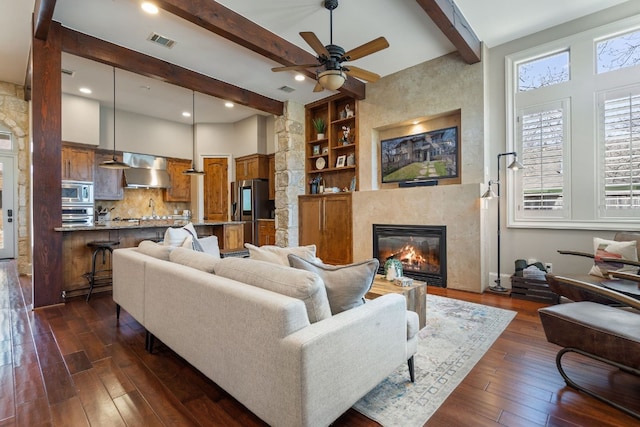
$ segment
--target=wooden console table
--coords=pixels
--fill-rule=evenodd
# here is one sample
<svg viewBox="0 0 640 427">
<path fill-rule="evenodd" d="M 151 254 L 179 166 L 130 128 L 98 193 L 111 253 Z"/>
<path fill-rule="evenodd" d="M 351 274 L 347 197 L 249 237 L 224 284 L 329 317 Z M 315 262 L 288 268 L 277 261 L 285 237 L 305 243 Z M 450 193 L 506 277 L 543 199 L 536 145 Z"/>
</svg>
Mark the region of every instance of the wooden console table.
<svg viewBox="0 0 640 427">
<path fill-rule="evenodd" d="M 416 312 L 419 317 L 419 329 L 425 328 L 426 323 L 426 291 L 427 286 L 426 282 L 418 281 L 414 279 L 412 286 L 402 287 L 393 284 L 380 275 L 376 275 L 371 288 L 365 298 L 373 299 L 389 293 L 395 293 L 402 294 L 407 299 L 407 309 Z"/>
</svg>

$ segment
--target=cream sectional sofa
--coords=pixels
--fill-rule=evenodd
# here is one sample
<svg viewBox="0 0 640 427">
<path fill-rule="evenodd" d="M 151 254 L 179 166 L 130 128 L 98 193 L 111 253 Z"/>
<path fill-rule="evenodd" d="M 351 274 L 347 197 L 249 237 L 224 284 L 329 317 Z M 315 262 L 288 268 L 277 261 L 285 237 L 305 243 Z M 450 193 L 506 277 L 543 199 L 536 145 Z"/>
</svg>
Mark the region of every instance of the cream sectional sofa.
<svg viewBox="0 0 640 427">
<path fill-rule="evenodd" d="M 337 314 L 327 314 L 326 295 L 322 280 L 316 273 L 252 259 L 229 258 L 221 259 L 193 250 L 148 245 L 144 251 L 139 248 L 115 249 L 113 256 L 113 298 L 118 308 L 122 307 L 152 334 L 242 403 L 271 426 L 325 426 L 330 424 L 369 391 L 405 362 L 412 359 L 417 349 L 417 314 L 406 311 L 406 301 L 401 295 L 390 294 Z M 224 276 L 244 277 L 253 284 L 237 281 Z"/>
</svg>

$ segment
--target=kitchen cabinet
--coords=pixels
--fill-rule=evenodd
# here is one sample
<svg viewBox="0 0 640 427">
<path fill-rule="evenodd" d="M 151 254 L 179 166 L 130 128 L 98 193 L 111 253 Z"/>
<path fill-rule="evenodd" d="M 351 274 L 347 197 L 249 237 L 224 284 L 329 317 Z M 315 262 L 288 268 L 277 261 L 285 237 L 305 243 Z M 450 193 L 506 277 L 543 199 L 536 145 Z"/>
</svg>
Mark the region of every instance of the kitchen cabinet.
<svg viewBox="0 0 640 427">
<path fill-rule="evenodd" d="M 275 182 L 276 178 L 275 173 L 275 154 L 270 154 L 268 159 L 269 193 L 269 200 L 275 200 Z"/>
<path fill-rule="evenodd" d="M 269 179 L 269 165 L 268 156 L 263 154 L 251 154 L 253 155 L 244 156 L 236 158 L 235 162 L 236 176 L 236 182 L 244 180 L 259 179 Z"/>
<path fill-rule="evenodd" d="M 334 193 L 336 194 L 308 195 L 299 196 L 299 245 L 316 244 L 317 254 L 326 264 L 347 264 L 353 262 L 352 241 L 353 226 L 352 221 L 352 206 L 351 193 Z"/>
<path fill-rule="evenodd" d="M 95 200 L 121 200 L 124 198 L 123 179 L 123 174 L 122 170 L 110 169 L 99 167 L 99 164 L 105 161 L 113 159 L 113 151 L 96 150 L 94 154 L 94 196 Z M 116 159 L 122 162 L 122 153 L 116 152 Z"/>
<path fill-rule="evenodd" d="M 325 188 L 337 187 L 341 190 L 346 188 L 352 191 L 357 190 L 358 162 L 358 128 L 357 101 L 353 98 L 338 94 L 310 104 L 305 105 L 305 172 L 307 182 L 321 175 L 325 183 Z M 327 125 L 323 135 L 319 135 L 314 128 L 313 121 L 323 119 Z M 309 186 L 306 191 L 310 192 Z"/>
<path fill-rule="evenodd" d="M 258 246 L 269 245 L 275 245 L 275 220 L 258 220 Z"/>
<path fill-rule="evenodd" d="M 190 160 L 171 158 L 167 158 L 167 171 L 170 177 L 171 183 L 171 188 L 165 189 L 164 194 L 164 201 L 173 202 L 191 202 L 191 175 L 183 175 L 183 171 L 190 168 L 192 163 Z"/>
<path fill-rule="evenodd" d="M 71 145 L 63 145 L 61 152 L 61 166 L 62 180 L 87 181 L 94 181 L 94 150 Z"/>
</svg>

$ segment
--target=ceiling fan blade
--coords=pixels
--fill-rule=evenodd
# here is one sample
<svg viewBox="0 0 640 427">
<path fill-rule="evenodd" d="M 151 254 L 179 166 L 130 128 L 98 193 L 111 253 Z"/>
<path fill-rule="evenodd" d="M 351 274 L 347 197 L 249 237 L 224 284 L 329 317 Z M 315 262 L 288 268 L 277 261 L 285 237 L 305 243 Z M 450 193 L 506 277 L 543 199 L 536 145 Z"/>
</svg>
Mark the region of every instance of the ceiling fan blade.
<svg viewBox="0 0 640 427">
<path fill-rule="evenodd" d="M 324 90 L 324 87 L 318 83 L 314 86 L 313 92 L 320 92 Z"/>
<path fill-rule="evenodd" d="M 389 43 L 387 41 L 384 37 L 380 37 L 353 49 L 347 52 L 342 56 L 348 61 L 352 61 L 374 53 L 389 47 Z"/>
<path fill-rule="evenodd" d="M 272 68 L 272 71 L 277 72 L 282 71 L 297 70 L 301 70 L 313 67 L 318 67 L 321 65 L 319 64 L 300 64 L 302 65 L 285 66 Z"/>
<path fill-rule="evenodd" d="M 343 67 L 344 72 L 348 75 L 357 78 L 370 82 L 376 82 L 380 77 L 378 74 L 365 70 L 361 68 L 349 65 L 348 67 Z"/>
<path fill-rule="evenodd" d="M 329 59 L 330 53 L 313 32 L 300 32 L 299 34 L 316 53 L 320 56 L 324 56 Z"/>
</svg>

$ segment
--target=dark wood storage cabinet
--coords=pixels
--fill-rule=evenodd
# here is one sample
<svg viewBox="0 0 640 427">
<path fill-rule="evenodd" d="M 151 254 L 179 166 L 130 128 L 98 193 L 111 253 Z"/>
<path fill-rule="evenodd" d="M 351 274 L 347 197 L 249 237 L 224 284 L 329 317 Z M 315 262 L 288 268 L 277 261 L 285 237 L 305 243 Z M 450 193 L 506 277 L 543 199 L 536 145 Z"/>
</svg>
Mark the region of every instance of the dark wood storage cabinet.
<svg viewBox="0 0 640 427">
<path fill-rule="evenodd" d="M 351 193 L 338 193 L 334 194 L 314 195 L 299 196 L 299 245 L 315 244 L 317 248 L 317 255 L 324 262 L 330 264 L 347 264 L 353 261 L 352 244 L 352 208 Z"/>
</svg>

